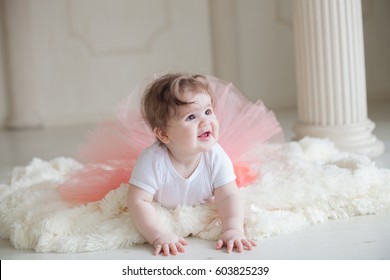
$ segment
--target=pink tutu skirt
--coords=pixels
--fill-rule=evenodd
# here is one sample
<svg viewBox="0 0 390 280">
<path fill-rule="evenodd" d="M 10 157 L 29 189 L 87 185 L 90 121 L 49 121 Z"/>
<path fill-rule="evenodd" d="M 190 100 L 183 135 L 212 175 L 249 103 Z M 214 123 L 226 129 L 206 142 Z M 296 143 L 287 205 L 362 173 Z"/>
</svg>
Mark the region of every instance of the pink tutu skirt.
<svg viewBox="0 0 390 280">
<path fill-rule="evenodd" d="M 148 82 L 132 91 L 129 95 L 118 107 L 117 113 L 118 117 L 117 121 L 104 122 L 98 125 L 96 129 L 90 133 L 88 140 L 80 149 L 79 160 L 84 163 L 84 168 L 74 171 L 64 183 L 57 188 L 65 200 L 84 203 L 100 200 L 109 192 L 119 187 L 121 183 L 128 183 L 132 170 L 138 157 L 144 149 L 156 141 L 154 134 L 141 116 L 139 108 L 141 96 Z M 267 109 L 261 101 L 253 103 L 246 98 L 231 84 L 211 76 L 207 76 L 214 96 L 215 103 L 214 110 L 220 124 L 220 133 L 218 141 L 232 160 L 237 178 L 236 183 L 240 188 L 251 184 L 262 177 L 259 173 L 261 164 L 267 161 L 275 160 L 280 154 L 284 141 L 284 136 L 281 128 L 273 112 Z"/>
</svg>

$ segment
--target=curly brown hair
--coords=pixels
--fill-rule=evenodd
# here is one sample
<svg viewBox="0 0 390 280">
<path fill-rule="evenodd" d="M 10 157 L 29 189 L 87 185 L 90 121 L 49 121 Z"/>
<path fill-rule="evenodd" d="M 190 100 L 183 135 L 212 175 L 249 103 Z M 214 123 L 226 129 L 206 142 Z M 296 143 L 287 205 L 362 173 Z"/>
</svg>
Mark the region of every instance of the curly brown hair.
<svg viewBox="0 0 390 280">
<path fill-rule="evenodd" d="M 181 99 L 181 96 L 188 91 L 195 92 L 203 91 L 209 94 L 213 103 L 213 97 L 208 80 L 205 75 L 180 73 L 176 73 L 172 74 L 166 74 L 154 80 L 145 90 L 142 100 L 142 114 L 146 121 L 152 129 L 157 128 L 165 128 L 168 122 L 176 113 L 176 107 L 191 104 Z"/>
</svg>

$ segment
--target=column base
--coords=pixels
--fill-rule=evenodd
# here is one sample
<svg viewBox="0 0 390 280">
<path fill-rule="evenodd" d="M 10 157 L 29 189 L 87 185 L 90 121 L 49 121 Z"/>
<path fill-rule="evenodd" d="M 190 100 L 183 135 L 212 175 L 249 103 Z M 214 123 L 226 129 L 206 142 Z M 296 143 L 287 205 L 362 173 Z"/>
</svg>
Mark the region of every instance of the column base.
<svg viewBox="0 0 390 280">
<path fill-rule="evenodd" d="M 383 142 L 379 140 L 372 133 L 376 125 L 372 121 L 368 120 L 361 123 L 349 125 L 336 125 L 332 126 L 314 125 L 299 123 L 294 126 L 295 135 L 296 133 L 295 139 L 298 140 L 306 136 L 309 136 L 321 138 L 327 138 L 334 142 L 337 148 L 343 151 L 364 155 L 373 158 L 378 157 L 383 154 L 385 147 Z"/>
</svg>

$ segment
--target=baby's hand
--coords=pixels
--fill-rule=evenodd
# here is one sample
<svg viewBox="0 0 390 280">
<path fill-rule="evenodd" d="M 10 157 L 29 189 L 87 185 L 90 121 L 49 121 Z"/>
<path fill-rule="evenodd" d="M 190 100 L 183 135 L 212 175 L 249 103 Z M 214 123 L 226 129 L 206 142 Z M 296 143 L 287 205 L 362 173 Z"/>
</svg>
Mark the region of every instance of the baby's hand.
<svg viewBox="0 0 390 280">
<path fill-rule="evenodd" d="M 163 234 L 158 238 L 154 241 L 153 246 L 155 248 L 154 255 L 158 255 L 162 253 L 166 256 L 171 255 L 169 254 L 175 255 L 179 252 L 183 253 L 185 251 L 184 246 L 188 244 L 187 243 L 185 239 L 174 234 L 170 233 L 167 233 Z"/>
<path fill-rule="evenodd" d="M 253 246 L 256 246 L 256 243 L 252 240 L 246 238 L 246 237 L 241 231 L 232 229 L 231 230 L 227 230 L 223 233 L 221 237 L 217 242 L 216 249 L 220 249 L 225 246 L 227 247 L 227 251 L 228 253 L 232 252 L 234 247 L 235 247 L 238 252 L 241 253 L 242 252 L 244 248 L 248 250 L 251 250 Z"/>
</svg>

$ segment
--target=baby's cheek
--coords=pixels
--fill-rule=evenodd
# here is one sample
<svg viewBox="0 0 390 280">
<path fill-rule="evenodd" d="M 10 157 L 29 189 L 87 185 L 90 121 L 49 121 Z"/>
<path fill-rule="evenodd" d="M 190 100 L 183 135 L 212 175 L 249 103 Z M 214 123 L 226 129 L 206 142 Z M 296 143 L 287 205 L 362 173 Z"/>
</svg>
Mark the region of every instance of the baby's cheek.
<svg viewBox="0 0 390 280">
<path fill-rule="evenodd" d="M 213 128 L 214 133 L 214 137 L 217 138 L 218 138 L 219 134 L 219 127 L 218 123 L 216 123 Z"/>
<path fill-rule="evenodd" d="M 182 136 L 186 139 L 188 140 L 193 138 L 195 137 L 196 139 L 197 135 L 197 130 L 195 129 L 187 129 L 189 130 L 185 130 Z"/>
</svg>

